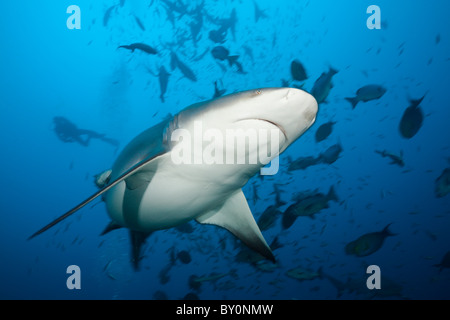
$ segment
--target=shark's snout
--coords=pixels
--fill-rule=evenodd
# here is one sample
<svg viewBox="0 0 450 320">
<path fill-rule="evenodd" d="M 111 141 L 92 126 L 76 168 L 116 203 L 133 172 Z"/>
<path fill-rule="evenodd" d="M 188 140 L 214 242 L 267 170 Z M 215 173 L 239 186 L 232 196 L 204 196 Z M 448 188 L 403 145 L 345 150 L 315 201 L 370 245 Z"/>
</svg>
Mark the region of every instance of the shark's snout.
<svg viewBox="0 0 450 320">
<path fill-rule="evenodd" d="M 303 115 L 307 122 L 309 122 L 311 126 L 315 121 L 317 115 L 318 109 L 318 105 L 315 99 L 311 95 L 311 102 L 306 105 L 304 110 Z"/>
</svg>

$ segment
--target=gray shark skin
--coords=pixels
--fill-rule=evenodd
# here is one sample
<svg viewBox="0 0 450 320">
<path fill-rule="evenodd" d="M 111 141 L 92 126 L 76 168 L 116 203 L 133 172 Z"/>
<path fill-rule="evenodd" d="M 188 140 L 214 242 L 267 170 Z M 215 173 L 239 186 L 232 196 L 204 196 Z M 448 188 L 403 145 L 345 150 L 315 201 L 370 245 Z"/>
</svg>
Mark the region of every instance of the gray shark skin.
<svg viewBox="0 0 450 320">
<path fill-rule="evenodd" d="M 99 196 L 104 200 L 108 214 L 112 221 L 109 230 L 124 227 L 130 229 L 133 246 L 133 261 L 136 267 L 140 259 L 139 247 L 148 235 L 154 231 L 176 227 L 193 219 L 202 224 L 211 224 L 227 229 L 249 247 L 268 259 L 275 260 L 271 250 L 256 223 L 241 188 L 266 164 L 258 162 L 254 164 L 206 164 L 174 163 L 172 155 L 176 153 L 181 143 L 172 138 L 178 128 L 194 134 L 195 125 L 200 122 L 204 130 L 213 129 L 224 133 L 230 130 L 278 130 L 279 154 L 296 140 L 314 123 L 319 106 L 313 96 L 301 90 L 293 88 L 266 88 L 236 93 L 189 106 L 174 116 L 166 119 L 135 137 L 121 152 L 113 165 L 108 184 L 93 195 L 28 238 L 32 239 L 71 215 Z M 256 149 L 246 148 L 248 158 Z M 268 158 L 273 159 L 278 155 L 275 154 Z M 227 149 L 227 144 L 223 144 L 222 148 Z M 258 141 L 258 149 L 263 143 Z"/>
</svg>

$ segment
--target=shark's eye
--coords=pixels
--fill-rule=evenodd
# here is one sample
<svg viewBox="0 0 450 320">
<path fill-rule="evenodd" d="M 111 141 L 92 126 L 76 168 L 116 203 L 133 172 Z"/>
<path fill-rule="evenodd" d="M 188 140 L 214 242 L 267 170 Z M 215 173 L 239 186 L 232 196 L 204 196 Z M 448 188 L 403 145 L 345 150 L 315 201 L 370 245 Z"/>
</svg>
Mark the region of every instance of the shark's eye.
<svg viewBox="0 0 450 320">
<path fill-rule="evenodd" d="M 258 89 L 259 90 L 255 90 L 255 95 L 259 95 L 263 92 L 262 91 Z"/>
</svg>

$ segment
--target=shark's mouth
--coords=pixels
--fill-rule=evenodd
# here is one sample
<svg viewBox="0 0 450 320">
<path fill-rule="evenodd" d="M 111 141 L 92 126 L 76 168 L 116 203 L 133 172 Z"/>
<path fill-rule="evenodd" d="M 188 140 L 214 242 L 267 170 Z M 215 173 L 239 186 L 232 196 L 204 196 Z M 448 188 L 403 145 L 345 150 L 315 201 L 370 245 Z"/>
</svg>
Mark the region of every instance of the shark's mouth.
<svg viewBox="0 0 450 320">
<path fill-rule="evenodd" d="M 252 120 L 261 121 L 268 123 L 271 125 L 276 127 L 283 133 L 285 140 L 289 140 L 288 139 L 285 129 L 280 125 L 275 122 L 266 119 L 258 118 L 244 118 L 246 119 L 241 119 L 236 121 L 236 122 Z"/>
</svg>

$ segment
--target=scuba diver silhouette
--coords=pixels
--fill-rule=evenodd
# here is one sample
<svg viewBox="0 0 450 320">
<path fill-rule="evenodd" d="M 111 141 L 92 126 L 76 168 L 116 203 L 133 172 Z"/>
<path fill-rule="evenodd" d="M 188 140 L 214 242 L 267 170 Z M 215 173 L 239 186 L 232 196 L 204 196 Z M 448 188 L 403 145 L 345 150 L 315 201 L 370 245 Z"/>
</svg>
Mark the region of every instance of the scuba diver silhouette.
<svg viewBox="0 0 450 320">
<path fill-rule="evenodd" d="M 68 143 L 71 142 L 77 142 L 84 146 L 88 146 L 91 139 L 93 138 L 101 140 L 114 146 L 118 147 L 119 143 L 117 140 L 105 137 L 105 134 L 100 134 L 92 130 L 80 129 L 74 124 L 67 119 L 63 117 L 53 117 L 54 127 L 54 131 L 61 141 Z"/>
</svg>

